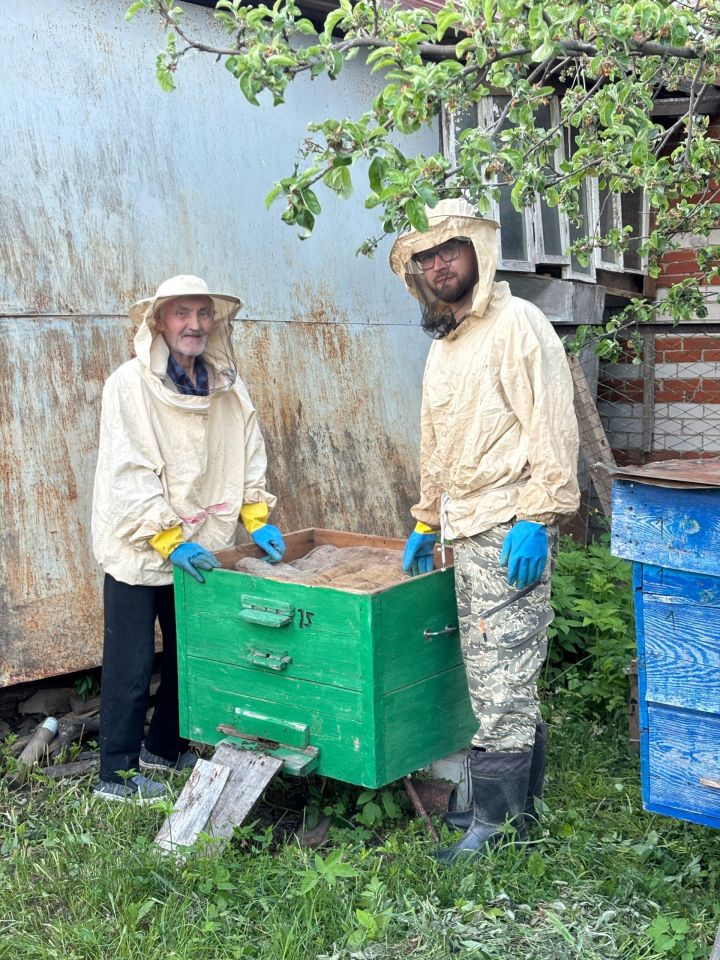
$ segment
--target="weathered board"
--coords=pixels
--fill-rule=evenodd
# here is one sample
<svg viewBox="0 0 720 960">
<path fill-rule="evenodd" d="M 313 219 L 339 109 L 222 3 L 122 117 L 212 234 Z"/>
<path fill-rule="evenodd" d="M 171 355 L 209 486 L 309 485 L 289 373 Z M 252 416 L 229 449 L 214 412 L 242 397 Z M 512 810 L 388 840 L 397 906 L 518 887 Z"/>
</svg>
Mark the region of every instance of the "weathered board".
<svg viewBox="0 0 720 960">
<path fill-rule="evenodd" d="M 274 775 L 282 766 L 282 760 L 259 753 L 255 754 L 240 750 L 230 745 L 221 743 L 214 755 L 213 761 L 227 767 L 230 772 L 223 790 L 211 813 L 206 831 L 214 838 L 229 839 L 235 826 L 241 825 Z"/>
<path fill-rule="evenodd" d="M 230 768 L 210 761 L 198 760 L 186 784 L 176 802 L 173 812 L 167 817 L 156 836 L 155 841 L 162 849 L 170 851 L 193 844 L 200 833 L 204 831 L 213 809 L 221 794 L 230 773 Z"/>
<path fill-rule="evenodd" d="M 304 585 L 251 576 L 234 570 L 234 562 L 241 556 L 258 554 L 254 546 L 219 552 L 224 569 L 213 571 L 203 586 L 178 570 L 175 581 L 178 636 L 180 719 L 184 736 L 212 745 L 225 738 L 282 759 L 285 772 L 316 772 L 341 780 L 370 787 L 382 786 L 467 745 L 476 729 L 459 642 L 452 566 L 371 593 Z M 285 536 L 290 560 L 321 544 L 379 546 L 400 550 L 404 541 L 309 529 Z"/>
<path fill-rule="evenodd" d="M 241 825 L 274 775 L 282 765 L 281 760 L 258 753 L 250 753 L 226 744 L 219 744 L 212 761 L 198 760 L 170 815 L 166 818 L 154 841 L 165 851 L 178 851 L 195 843 L 202 833 L 216 841 L 215 850 L 219 851 L 231 836 L 235 826 Z"/>
</svg>

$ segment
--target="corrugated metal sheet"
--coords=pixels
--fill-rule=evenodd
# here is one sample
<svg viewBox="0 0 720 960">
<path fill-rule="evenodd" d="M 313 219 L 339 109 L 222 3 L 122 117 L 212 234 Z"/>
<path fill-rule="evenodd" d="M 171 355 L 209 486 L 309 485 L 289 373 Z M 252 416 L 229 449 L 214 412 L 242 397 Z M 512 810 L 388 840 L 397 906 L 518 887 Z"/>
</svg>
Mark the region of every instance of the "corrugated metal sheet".
<svg viewBox="0 0 720 960">
<path fill-rule="evenodd" d="M 102 655 L 101 577 L 90 551 L 89 518 L 102 384 L 111 370 L 132 354 L 127 306 L 173 273 L 192 272 L 245 300 L 244 320 L 235 328 L 239 366 L 260 414 L 270 455 L 270 488 L 281 498 L 277 518 L 285 529 L 316 525 L 401 536 L 409 525 L 408 509 L 417 488 L 417 431 L 422 366 L 429 341 L 419 332 L 416 306 L 387 268 L 384 252 L 375 262 L 354 256 L 360 241 L 378 231 L 374 217 L 359 202 L 343 203 L 330 195 L 313 239 L 302 243 L 279 220 L 279 208 L 266 213 L 263 197 L 274 181 L 291 169 L 308 120 L 354 113 L 376 87 L 356 60 L 336 83 L 301 81 L 278 111 L 250 108 L 224 70 L 209 58 L 191 57 L 178 73 L 178 92 L 166 96 L 157 87 L 152 70 L 163 35 L 151 17 L 124 22 L 125 0 L 26 0 L 5 9 L 0 46 L 0 127 L 4 134 L 0 165 L 0 324 L 7 359 L 0 366 L 0 473 L 3 509 L 0 533 L 0 686 L 95 666 Z M 209 12 L 186 5 L 189 24 L 207 22 Z M 437 141 L 428 134 L 417 148 L 435 150 Z"/>
</svg>

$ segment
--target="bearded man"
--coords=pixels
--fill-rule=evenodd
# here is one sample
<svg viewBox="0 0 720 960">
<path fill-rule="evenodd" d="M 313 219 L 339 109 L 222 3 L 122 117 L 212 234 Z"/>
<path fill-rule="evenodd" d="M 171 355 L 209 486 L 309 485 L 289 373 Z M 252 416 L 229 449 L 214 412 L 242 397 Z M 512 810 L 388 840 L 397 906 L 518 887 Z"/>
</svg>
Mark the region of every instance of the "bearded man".
<svg viewBox="0 0 720 960">
<path fill-rule="evenodd" d="M 423 329 L 433 338 L 424 374 L 421 419 L 420 499 L 411 511 L 417 523 L 405 546 L 404 568 L 413 575 L 432 571 L 437 533 L 452 541 L 460 635 L 472 704 L 478 727 L 468 752 L 473 794 L 473 809 L 449 816 L 450 823 L 467 829 L 459 843 L 435 855 L 443 863 L 463 855 L 478 857 L 501 838 L 508 822 L 524 840 L 527 820 L 535 815 L 535 798 L 542 797 L 547 733 L 539 710 L 537 679 L 547 652 L 547 627 L 551 623 L 550 582 L 558 541 L 558 521 L 575 513 L 580 499 L 576 477 L 578 439 L 571 375 L 562 345 L 546 317 L 532 304 L 513 296 L 506 282 L 494 282 L 497 260 L 497 222 L 479 218 L 466 200 L 444 200 L 428 211 L 429 230 L 411 230 L 397 238 L 390 256 L 391 267 L 421 304 Z"/>
</svg>

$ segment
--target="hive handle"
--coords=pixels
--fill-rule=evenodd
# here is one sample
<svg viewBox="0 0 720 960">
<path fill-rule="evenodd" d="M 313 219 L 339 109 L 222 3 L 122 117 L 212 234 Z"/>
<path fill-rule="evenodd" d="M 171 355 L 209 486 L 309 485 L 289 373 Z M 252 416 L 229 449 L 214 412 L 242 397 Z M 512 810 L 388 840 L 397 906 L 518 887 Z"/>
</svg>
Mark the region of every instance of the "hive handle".
<svg viewBox="0 0 720 960">
<path fill-rule="evenodd" d="M 436 631 L 431 631 L 427 629 L 424 630 L 423 636 L 425 640 L 438 636 L 446 636 L 454 634 L 458 631 L 457 625 L 446 625 L 444 629 Z"/>
<path fill-rule="evenodd" d="M 292 661 L 292 657 L 286 654 L 277 655 L 255 649 L 251 649 L 246 655 L 245 659 L 252 664 L 258 666 L 277 671 L 284 671 Z"/>
<path fill-rule="evenodd" d="M 273 602 L 266 599 L 248 595 L 241 595 L 241 608 L 238 617 L 245 622 L 267 627 L 278 628 L 290 625 L 293 621 L 295 612 L 294 606 L 290 604 Z"/>
</svg>

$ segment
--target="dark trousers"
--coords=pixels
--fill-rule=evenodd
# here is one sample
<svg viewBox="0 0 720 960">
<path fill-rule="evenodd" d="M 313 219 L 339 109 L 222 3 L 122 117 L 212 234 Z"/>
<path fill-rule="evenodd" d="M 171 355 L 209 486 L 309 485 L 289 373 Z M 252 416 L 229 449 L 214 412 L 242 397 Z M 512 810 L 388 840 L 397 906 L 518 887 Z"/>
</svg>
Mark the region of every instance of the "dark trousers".
<svg viewBox="0 0 720 960">
<path fill-rule="evenodd" d="M 154 659 L 155 620 L 159 620 L 163 641 L 161 683 L 156 694 L 154 710 L 146 742 L 148 751 L 173 761 L 187 748 L 187 741 L 179 739 L 176 631 L 173 586 L 127 585 L 106 574 L 104 581 L 104 646 L 101 681 L 101 709 L 100 742 L 101 760 L 100 779 L 122 783 L 118 770 L 139 769 L 139 757 Z"/>
</svg>

